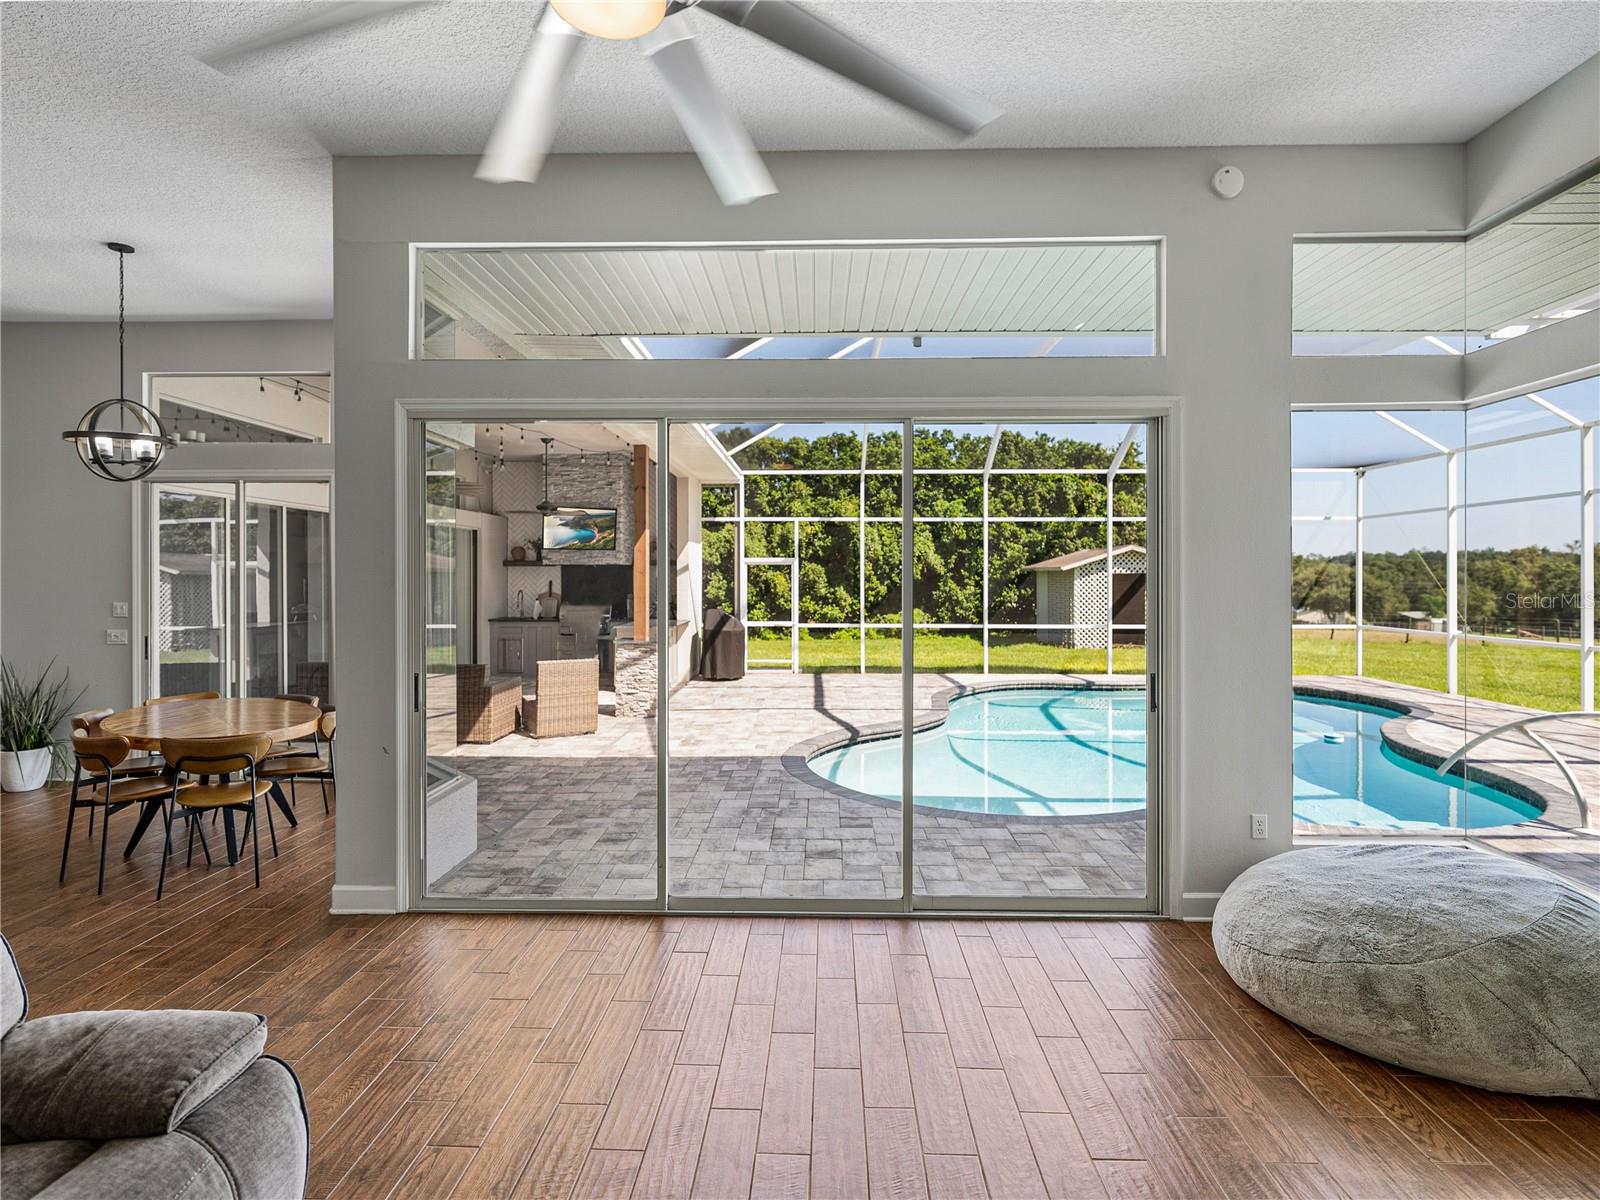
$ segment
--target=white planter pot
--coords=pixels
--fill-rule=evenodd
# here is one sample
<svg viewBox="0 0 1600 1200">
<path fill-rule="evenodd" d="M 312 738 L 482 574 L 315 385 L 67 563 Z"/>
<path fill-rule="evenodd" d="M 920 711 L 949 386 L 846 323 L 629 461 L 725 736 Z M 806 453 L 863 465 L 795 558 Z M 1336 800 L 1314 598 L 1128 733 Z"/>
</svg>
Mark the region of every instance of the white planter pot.
<svg viewBox="0 0 1600 1200">
<path fill-rule="evenodd" d="M 7 792 L 26 791 L 42 787 L 47 780 L 51 763 L 51 750 L 47 747 L 22 751 L 0 750 L 0 788 Z"/>
</svg>

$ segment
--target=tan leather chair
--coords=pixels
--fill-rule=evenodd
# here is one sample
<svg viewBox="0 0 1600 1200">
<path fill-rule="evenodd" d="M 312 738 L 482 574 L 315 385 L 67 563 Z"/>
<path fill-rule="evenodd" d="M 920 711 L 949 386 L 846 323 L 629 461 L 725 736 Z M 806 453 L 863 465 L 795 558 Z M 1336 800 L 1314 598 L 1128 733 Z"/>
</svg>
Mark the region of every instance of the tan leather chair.
<svg viewBox="0 0 1600 1200">
<path fill-rule="evenodd" d="M 285 743 L 276 746 L 269 752 L 268 759 L 275 758 L 302 755 L 306 753 L 306 745 L 315 746 L 316 734 L 314 730 L 310 737 L 295 738 Z M 304 693 L 283 693 L 271 697 L 277 700 L 306 704 L 315 708 L 320 708 L 320 698 L 314 694 Z"/>
<path fill-rule="evenodd" d="M 159 775 L 163 769 L 162 764 L 152 756 L 142 751 L 131 751 L 128 757 L 112 772 L 118 778 L 141 775 Z M 110 707 L 73 714 L 68 720 L 74 737 L 80 733 L 95 737 L 103 736 L 101 722 L 116 711 Z M 99 770 L 98 764 L 85 765 L 92 773 Z"/>
<path fill-rule="evenodd" d="M 73 824 L 77 809 L 90 808 L 92 817 L 95 809 L 103 809 L 97 894 L 103 894 L 106 845 L 111 814 L 131 805 L 158 805 L 172 795 L 175 784 L 160 774 L 118 778 L 116 771 L 129 754 L 130 742 L 121 736 L 95 736 L 75 730 L 72 742 L 76 762 L 58 882 L 64 883 Z M 180 791 L 189 785 L 177 784 Z"/>
<path fill-rule="evenodd" d="M 209 811 L 230 810 L 245 813 L 247 820 L 242 836 L 255 835 L 252 841 L 256 887 L 260 884 L 257 800 L 270 792 L 272 784 L 257 778 L 257 766 L 271 748 L 271 738 L 263 733 L 213 738 L 162 738 L 161 751 L 172 773 L 167 806 L 166 837 L 156 900 L 161 899 L 167 862 L 171 849 L 171 826 L 180 806 L 192 818 Z M 199 821 L 190 820 L 188 859 L 192 860 L 193 839 Z M 277 849 L 269 802 L 267 812 L 274 856 Z M 243 776 L 238 781 L 227 778 L 233 775 Z"/>
<path fill-rule="evenodd" d="M 270 781 L 281 796 L 281 782 L 286 779 L 290 782 L 290 803 L 296 803 L 295 786 L 298 779 L 315 779 L 320 783 L 325 812 L 330 812 L 328 783 L 334 780 L 334 745 L 337 717 L 333 710 L 327 710 L 320 716 L 314 736 L 314 751 L 310 754 L 303 753 L 275 754 L 260 764 L 258 771 L 260 778 Z M 319 749 L 322 742 L 327 744 L 327 758 L 320 757 Z"/>
</svg>

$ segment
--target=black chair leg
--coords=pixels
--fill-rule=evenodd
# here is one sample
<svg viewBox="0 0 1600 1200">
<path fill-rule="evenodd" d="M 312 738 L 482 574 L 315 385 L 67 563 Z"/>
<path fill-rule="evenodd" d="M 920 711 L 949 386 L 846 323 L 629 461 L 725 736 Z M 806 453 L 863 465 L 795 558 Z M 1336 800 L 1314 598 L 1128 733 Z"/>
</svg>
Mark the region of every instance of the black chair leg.
<svg viewBox="0 0 1600 1200">
<path fill-rule="evenodd" d="M 319 776 L 319 781 L 321 789 L 324 806 L 325 815 L 329 814 L 330 810 L 327 786 L 327 778 L 325 774 Z"/>
<path fill-rule="evenodd" d="M 192 856 L 196 823 L 192 817 L 185 822 L 188 828 L 186 851 L 186 869 L 192 866 Z"/>
<path fill-rule="evenodd" d="M 296 785 L 297 781 L 295 777 L 290 776 L 290 802 L 292 807 L 297 807 L 297 789 Z"/>
<path fill-rule="evenodd" d="M 259 888 L 260 882 L 259 837 L 259 823 L 252 821 L 255 831 L 252 841 L 255 877 L 255 886 Z M 251 813 L 253 818 L 255 812 L 256 802 L 254 797 L 251 802 Z M 269 826 L 270 824 L 270 809 L 269 811 Z"/>
<path fill-rule="evenodd" d="M 277 857 L 278 853 L 273 816 L 273 803 L 269 796 L 264 805 L 267 815 L 267 819 L 271 841 L 273 856 Z M 255 802 L 253 798 L 252 803 L 252 814 L 255 809 Z"/>
<path fill-rule="evenodd" d="M 193 823 L 194 830 L 198 835 L 201 847 L 208 867 L 211 865 L 212 861 L 208 846 L 205 837 L 201 821 L 197 818 Z"/>
<path fill-rule="evenodd" d="M 164 888 L 164 878 L 171 847 L 171 825 L 173 814 L 169 806 L 164 806 L 163 812 L 164 824 L 164 847 L 158 882 L 157 901 L 161 899 Z"/>
<path fill-rule="evenodd" d="M 101 818 L 101 841 L 97 882 L 97 895 L 103 895 L 106 849 L 109 831 L 109 819 L 112 811 L 112 807 L 108 804 Z"/>
<path fill-rule="evenodd" d="M 78 783 L 75 777 L 69 802 L 69 812 L 58 879 L 58 883 L 64 883 L 65 873 L 70 845 L 70 839 L 76 810 L 78 806 Z"/>
</svg>

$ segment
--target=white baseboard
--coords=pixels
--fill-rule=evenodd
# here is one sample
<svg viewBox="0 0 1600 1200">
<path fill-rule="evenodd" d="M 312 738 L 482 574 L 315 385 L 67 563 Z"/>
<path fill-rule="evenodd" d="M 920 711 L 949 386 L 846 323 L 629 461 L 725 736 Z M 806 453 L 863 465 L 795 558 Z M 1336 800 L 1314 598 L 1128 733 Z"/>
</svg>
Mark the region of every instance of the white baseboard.
<svg viewBox="0 0 1600 1200">
<path fill-rule="evenodd" d="M 1180 908 L 1177 917 L 1185 921 L 1210 922 L 1212 919 L 1216 905 L 1223 893 L 1217 892 L 1182 893 Z"/>
<path fill-rule="evenodd" d="M 332 889 L 330 913 L 334 915 L 379 914 L 391 914 L 398 911 L 395 889 L 391 886 L 363 885 L 336 885 Z"/>
</svg>

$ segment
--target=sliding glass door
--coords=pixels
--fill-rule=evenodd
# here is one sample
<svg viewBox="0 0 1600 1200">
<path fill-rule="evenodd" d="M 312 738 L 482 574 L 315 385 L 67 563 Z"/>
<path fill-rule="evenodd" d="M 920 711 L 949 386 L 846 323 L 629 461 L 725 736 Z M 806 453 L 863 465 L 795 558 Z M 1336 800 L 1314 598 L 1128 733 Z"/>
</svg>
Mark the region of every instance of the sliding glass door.
<svg viewBox="0 0 1600 1200">
<path fill-rule="evenodd" d="M 653 567 L 661 517 L 655 500 L 656 422 L 526 421 L 516 423 L 433 421 L 414 426 L 421 473 L 413 587 L 417 660 L 413 685 L 421 738 L 421 895 L 448 903 L 502 902 L 534 907 L 640 907 L 657 903 L 657 623 L 667 610 L 654 593 Z"/>
<path fill-rule="evenodd" d="M 418 665 L 420 894 L 446 906 L 892 912 L 921 909 L 1152 911 L 1157 902 L 1158 426 L 1154 421 L 828 421 L 763 409 L 740 421 L 528 419 L 511 422 L 417 422 L 415 642 Z"/>
<path fill-rule="evenodd" d="M 325 482 L 249 482 L 238 479 L 147 484 L 151 570 L 146 593 L 146 694 L 153 697 L 211 690 L 225 696 L 273 696 L 289 692 L 316 695 L 324 704 L 333 700 L 332 653 L 331 487 Z"/>
<path fill-rule="evenodd" d="M 205 691 L 229 694 L 237 674 L 237 485 L 228 484 L 152 484 L 149 490 L 155 515 L 151 631 L 146 652 L 149 670 L 148 696 L 160 696 Z"/>
<path fill-rule="evenodd" d="M 993 908 L 1148 908 L 1154 885 L 1150 844 L 1156 711 L 1152 692 L 1158 555 L 1151 535 L 1152 427 L 1143 421 L 958 425 L 919 422 L 914 433 L 912 608 L 915 614 L 912 690 L 914 736 L 906 762 L 915 798 L 913 880 L 918 905 Z"/>
</svg>

